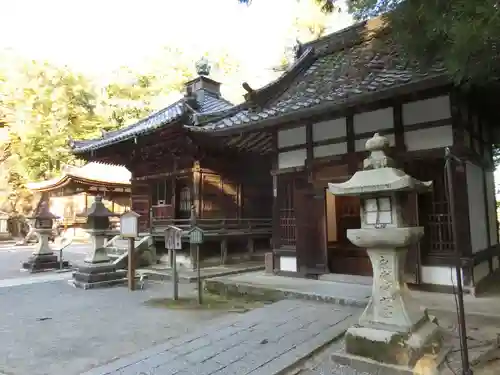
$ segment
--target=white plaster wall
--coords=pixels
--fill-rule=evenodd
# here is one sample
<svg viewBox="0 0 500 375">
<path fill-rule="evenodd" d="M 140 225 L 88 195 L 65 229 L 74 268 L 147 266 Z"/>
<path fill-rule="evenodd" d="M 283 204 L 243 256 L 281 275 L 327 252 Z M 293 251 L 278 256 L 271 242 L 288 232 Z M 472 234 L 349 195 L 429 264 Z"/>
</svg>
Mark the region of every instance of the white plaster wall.
<svg viewBox="0 0 500 375">
<path fill-rule="evenodd" d="M 473 270 L 474 280 L 475 285 L 484 278 L 489 275 L 489 265 L 488 261 L 485 261 L 480 264 L 475 266 Z"/>
<path fill-rule="evenodd" d="M 365 148 L 366 142 L 371 138 L 365 138 L 361 139 L 355 140 L 355 151 L 364 151 L 366 150 L 366 146 Z M 391 147 L 394 147 L 395 145 L 395 135 L 393 134 L 388 134 L 384 135 L 388 140 Z"/>
<path fill-rule="evenodd" d="M 357 134 L 369 132 L 376 132 L 377 130 L 390 129 L 394 127 L 394 116 L 392 107 L 387 107 L 389 108 L 385 108 L 373 111 L 360 113 L 354 115 L 353 120 L 354 132 Z"/>
<path fill-rule="evenodd" d="M 278 154 L 278 168 L 283 169 L 293 167 L 301 166 L 305 165 L 305 161 L 307 157 L 306 149 L 299 149 L 295 150 L 281 153 Z"/>
<path fill-rule="evenodd" d="M 408 151 L 413 151 L 447 147 L 453 145 L 453 133 L 451 124 L 438 127 L 425 129 L 421 129 L 407 132 L 404 133 L 405 143 Z"/>
<path fill-rule="evenodd" d="M 449 95 L 446 95 L 424 100 L 415 101 L 403 104 L 402 111 L 403 123 L 405 126 L 427 122 L 451 118 L 451 111 Z"/>
<path fill-rule="evenodd" d="M 486 217 L 486 210 L 484 196 L 484 189 L 483 172 L 482 168 L 469 162 L 466 166 L 466 176 L 468 199 L 469 213 L 470 231 L 472 251 L 474 253 L 488 247 L 488 240 L 487 227 L 489 224 Z"/>
<path fill-rule="evenodd" d="M 278 135 L 277 140 L 278 148 L 280 148 L 297 145 L 306 144 L 306 129 L 305 125 L 300 127 L 283 130 L 278 131 Z"/>
<path fill-rule="evenodd" d="M 280 270 L 281 271 L 297 272 L 297 266 L 296 257 L 286 256 L 280 256 L 279 260 Z"/>
<path fill-rule="evenodd" d="M 493 172 L 485 172 L 486 181 L 486 185 L 487 193 L 486 191 L 488 205 L 487 209 L 489 226 L 490 240 L 491 245 L 494 245 L 498 243 L 497 220 L 496 200 L 494 176 Z"/>
<path fill-rule="evenodd" d="M 329 144 L 327 145 L 317 146 L 313 148 L 313 157 L 316 158 L 335 155 L 341 155 L 347 153 L 347 143 L 345 142 L 340 142 L 342 143 Z"/>
<path fill-rule="evenodd" d="M 344 137 L 347 135 L 346 122 L 346 118 L 342 117 L 337 119 L 316 123 L 312 125 L 313 141 L 321 141 L 335 138 Z"/>
<path fill-rule="evenodd" d="M 496 256 L 492 258 L 493 262 L 493 270 L 495 270 L 499 268 L 500 264 L 499 257 Z"/>
<path fill-rule="evenodd" d="M 428 284 L 445 285 L 451 286 L 452 285 L 457 285 L 457 282 L 455 272 L 455 268 L 448 267 L 442 266 L 421 266 L 421 277 L 422 283 Z M 463 270 L 462 272 L 462 279 L 463 277 Z"/>
</svg>

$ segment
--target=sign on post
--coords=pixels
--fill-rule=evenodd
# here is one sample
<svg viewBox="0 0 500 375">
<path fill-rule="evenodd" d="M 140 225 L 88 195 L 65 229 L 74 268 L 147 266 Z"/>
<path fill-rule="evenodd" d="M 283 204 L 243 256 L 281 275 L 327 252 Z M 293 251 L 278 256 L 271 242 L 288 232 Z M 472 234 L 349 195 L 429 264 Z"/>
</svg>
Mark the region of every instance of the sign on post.
<svg viewBox="0 0 500 375">
<path fill-rule="evenodd" d="M 139 232 L 138 228 L 138 224 L 140 215 L 132 211 L 128 211 L 121 215 L 120 220 L 120 228 L 121 236 L 127 238 L 134 238 L 138 237 Z"/>
<path fill-rule="evenodd" d="M 134 256 L 135 238 L 139 236 L 138 225 L 138 218 L 141 216 L 133 211 L 129 211 L 120 216 L 120 228 L 121 236 L 129 239 L 128 250 L 128 286 L 131 291 L 135 290 L 135 267 Z"/>
<path fill-rule="evenodd" d="M 176 300 L 178 299 L 178 277 L 177 273 L 176 250 L 182 250 L 182 229 L 169 224 L 165 231 L 165 247 L 169 252 L 169 258 L 171 262 L 172 271 L 173 291 L 173 299 Z"/>
</svg>

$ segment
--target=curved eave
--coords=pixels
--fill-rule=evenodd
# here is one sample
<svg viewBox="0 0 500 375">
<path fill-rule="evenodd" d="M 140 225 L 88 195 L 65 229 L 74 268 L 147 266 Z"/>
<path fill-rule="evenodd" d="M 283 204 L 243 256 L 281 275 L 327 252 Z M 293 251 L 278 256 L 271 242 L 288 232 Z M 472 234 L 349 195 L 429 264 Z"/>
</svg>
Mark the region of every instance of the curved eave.
<svg viewBox="0 0 500 375">
<path fill-rule="evenodd" d="M 169 128 L 176 128 L 175 125 L 183 126 L 182 125 L 179 120 L 183 119 L 184 112 L 182 111 L 167 121 L 155 126 L 140 130 L 131 129 L 126 132 L 125 131 L 121 134 L 110 136 L 107 138 L 103 138 L 94 140 L 82 141 L 73 141 L 70 143 L 71 151 L 74 155 L 82 154 L 111 146 L 131 140 L 137 137 L 143 136 L 154 132 L 158 130 L 163 130 Z M 83 142 L 83 146 L 79 146 L 79 142 Z"/>
<path fill-rule="evenodd" d="M 48 192 L 59 189 L 63 188 L 73 182 L 78 184 L 90 186 L 101 187 L 123 188 L 126 189 L 131 187 L 131 183 L 108 182 L 106 181 L 94 180 L 71 175 L 64 175 L 59 178 L 46 181 L 39 182 L 29 183 L 25 186 L 30 190 L 36 192 Z"/>
</svg>

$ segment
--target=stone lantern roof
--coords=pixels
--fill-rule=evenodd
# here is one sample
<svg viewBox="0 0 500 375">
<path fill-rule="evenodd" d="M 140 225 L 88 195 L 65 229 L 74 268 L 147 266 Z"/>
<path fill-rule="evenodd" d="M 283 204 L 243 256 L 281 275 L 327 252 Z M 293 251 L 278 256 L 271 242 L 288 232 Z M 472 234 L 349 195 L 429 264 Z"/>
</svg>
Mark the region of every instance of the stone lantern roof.
<svg viewBox="0 0 500 375">
<path fill-rule="evenodd" d="M 107 217 L 116 216 L 116 214 L 115 214 L 108 209 L 102 202 L 102 197 L 100 196 L 96 196 L 94 201 L 92 204 L 84 214 L 83 216 L 96 218 L 97 217 Z"/>
<path fill-rule="evenodd" d="M 54 214 L 50 211 L 48 203 L 44 201 L 45 202 L 41 202 L 38 210 L 31 219 L 49 219 L 51 220 L 58 219 L 58 216 Z"/>
<path fill-rule="evenodd" d="M 386 155 L 385 151 L 390 144 L 387 138 L 376 133 L 373 137 L 366 142 L 366 150 L 370 152 L 370 156 L 363 161 L 363 170 L 356 172 L 351 179 L 343 183 L 329 183 L 329 191 L 335 195 L 344 195 L 357 196 L 381 192 L 411 191 L 424 192 L 432 189 L 432 181 L 424 182 L 416 179 L 408 175 L 402 170 L 395 168 L 394 160 Z"/>
</svg>

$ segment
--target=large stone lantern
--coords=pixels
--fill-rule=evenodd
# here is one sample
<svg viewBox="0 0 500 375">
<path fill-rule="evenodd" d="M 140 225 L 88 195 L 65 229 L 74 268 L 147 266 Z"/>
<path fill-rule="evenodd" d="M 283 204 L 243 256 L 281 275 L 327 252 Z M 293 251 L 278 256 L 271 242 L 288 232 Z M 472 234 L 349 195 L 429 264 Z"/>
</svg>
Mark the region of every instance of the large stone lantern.
<svg viewBox="0 0 500 375">
<path fill-rule="evenodd" d="M 54 255 L 52 250 L 49 245 L 49 238 L 52 233 L 54 222 L 58 217 L 51 212 L 50 211 L 47 202 L 42 202 L 34 216 L 29 219 L 34 219 L 34 232 L 38 235 L 39 239 L 35 247 L 35 249 L 32 255 L 27 261 L 23 263 L 23 269 L 29 270 L 33 272 L 46 270 L 60 268 L 60 264 L 57 255 Z M 68 262 L 63 262 L 63 267 L 68 267 Z"/>
<path fill-rule="evenodd" d="M 432 182 L 423 182 L 413 178 L 394 166 L 394 161 L 383 152 L 389 145 L 388 139 L 377 134 L 366 143 L 366 149 L 372 154 L 364 160 L 363 170 L 357 172 L 346 182 L 337 184 L 329 183 L 329 193 L 341 196 L 358 196 L 361 200 L 361 228 L 347 230 L 347 237 L 355 245 L 367 249 L 373 270 L 373 280 L 372 295 L 368 305 L 356 325 L 348 329 L 345 338 L 345 352 L 362 360 L 366 358 L 385 364 L 403 366 L 411 369 L 424 355 L 435 356 L 441 351 L 442 338 L 439 328 L 410 296 L 409 291 L 403 279 L 405 258 L 409 246 L 419 241 L 424 232 L 424 227 L 411 227 L 405 223 L 402 213 L 402 204 L 404 195 L 411 191 L 424 192 L 431 190 Z"/>
<path fill-rule="evenodd" d="M 91 237 L 91 241 L 92 246 L 83 264 L 78 265 L 77 269 L 73 274 L 73 278 L 72 282 L 74 286 L 86 289 L 123 283 L 126 279 L 126 271 L 119 269 L 115 263 L 111 262 L 106 249 L 105 244 L 110 228 L 110 222 L 109 218 L 116 215 L 105 207 L 100 196 L 96 196 L 94 201 L 90 208 L 86 211 L 85 216 L 87 217 L 86 230 Z"/>
</svg>

